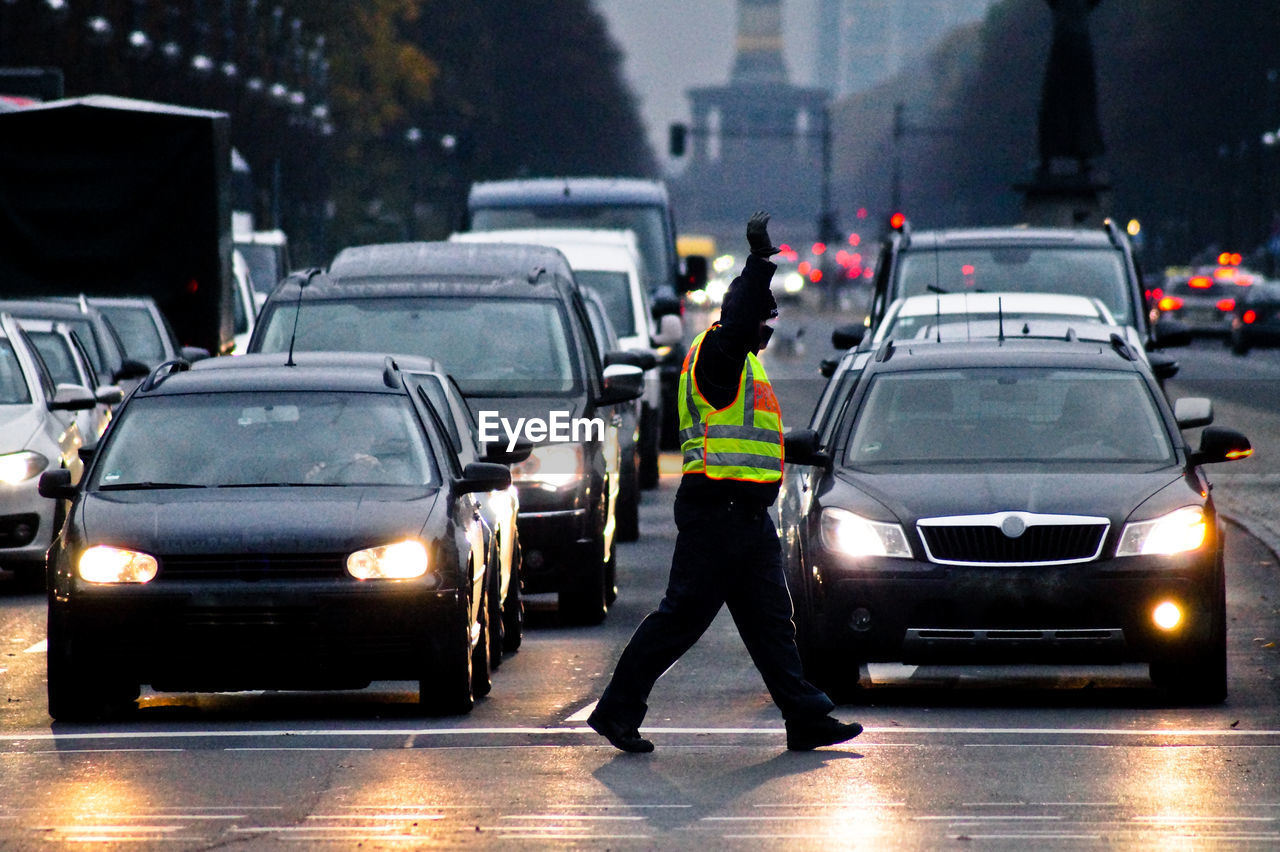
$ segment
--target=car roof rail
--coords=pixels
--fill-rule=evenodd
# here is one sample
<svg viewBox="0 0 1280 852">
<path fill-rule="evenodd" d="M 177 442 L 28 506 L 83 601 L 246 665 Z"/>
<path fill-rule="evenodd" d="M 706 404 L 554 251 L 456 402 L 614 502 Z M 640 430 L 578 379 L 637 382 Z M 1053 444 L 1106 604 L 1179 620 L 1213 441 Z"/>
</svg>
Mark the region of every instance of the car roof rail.
<svg viewBox="0 0 1280 852">
<path fill-rule="evenodd" d="M 397 363 L 393 357 L 389 355 L 384 358 L 382 379 L 385 386 L 394 390 L 400 389 L 401 385 L 401 378 L 400 369 Z"/>
<path fill-rule="evenodd" d="M 887 362 L 893 355 L 895 351 L 894 343 L 892 338 L 885 341 L 877 352 L 875 358 L 876 362 Z"/>
<path fill-rule="evenodd" d="M 545 266 L 540 265 L 532 268 L 528 274 L 528 283 L 533 285 L 537 284 L 542 275 L 547 274 L 548 270 Z"/>
<path fill-rule="evenodd" d="M 1112 349 L 1127 360 L 1131 361 L 1135 361 L 1136 357 L 1126 341 L 1118 334 L 1113 333 L 1110 336 L 1110 342 Z"/>
<path fill-rule="evenodd" d="M 1123 249 L 1123 239 L 1117 222 L 1110 217 L 1106 217 L 1103 221 L 1103 227 L 1106 232 L 1109 239 L 1113 246 L 1119 249 Z"/>
<path fill-rule="evenodd" d="M 144 393 L 150 391 L 159 385 L 165 378 L 174 373 L 184 372 L 191 369 L 191 363 L 184 359 L 173 359 L 162 363 L 154 367 L 138 388 L 138 392 Z"/>
</svg>

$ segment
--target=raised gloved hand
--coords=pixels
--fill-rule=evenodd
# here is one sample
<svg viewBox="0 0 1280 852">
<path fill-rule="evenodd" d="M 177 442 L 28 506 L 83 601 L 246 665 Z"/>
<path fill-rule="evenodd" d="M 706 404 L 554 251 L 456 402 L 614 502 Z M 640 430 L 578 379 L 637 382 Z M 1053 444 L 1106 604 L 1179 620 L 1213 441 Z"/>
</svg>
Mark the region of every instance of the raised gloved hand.
<svg viewBox="0 0 1280 852">
<path fill-rule="evenodd" d="M 782 251 L 773 245 L 767 229 L 767 225 L 771 215 L 764 211 L 756 211 L 747 222 L 746 234 L 751 254 L 764 258 L 770 257 Z"/>
</svg>

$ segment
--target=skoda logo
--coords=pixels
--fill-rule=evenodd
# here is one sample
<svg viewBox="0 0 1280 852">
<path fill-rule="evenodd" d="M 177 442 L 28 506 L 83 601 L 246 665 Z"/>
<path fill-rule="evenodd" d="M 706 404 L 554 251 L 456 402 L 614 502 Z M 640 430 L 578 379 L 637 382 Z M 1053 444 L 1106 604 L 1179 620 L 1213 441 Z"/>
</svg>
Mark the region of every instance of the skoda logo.
<svg viewBox="0 0 1280 852">
<path fill-rule="evenodd" d="M 1001 522 L 1000 527 L 1001 531 L 1009 538 L 1018 538 L 1025 532 L 1027 525 L 1023 519 L 1014 515 L 1009 515 Z"/>
</svg>

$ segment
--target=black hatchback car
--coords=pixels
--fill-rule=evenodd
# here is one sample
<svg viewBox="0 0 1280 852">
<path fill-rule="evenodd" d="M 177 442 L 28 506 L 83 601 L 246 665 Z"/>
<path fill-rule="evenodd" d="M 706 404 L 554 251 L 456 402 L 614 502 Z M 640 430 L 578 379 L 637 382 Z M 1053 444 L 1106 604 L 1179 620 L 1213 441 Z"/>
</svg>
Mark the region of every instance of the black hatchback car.
<svg viewBox="0 0 1280 852">
<path fill-rule="evenodd" d="M 125 402 L 77 487 L 65 471 L 51 471 L 40 479 L 41 494 L 72 501 L 66 522 L 49 552 L 48 711 L 57 720 L 83 719 L 130 704 L 146 683 L 158 691 L 360 688 L 375 680 L 417 680 L 421 706 L 430 712 L 466 712 L 489 687 L 487 581 L 493 558 L 478 507 L 479 493 L 508 488 L 511 473 L 501 465 L 474 463 L 461 470 L 438 421 L 421 416 L 395 360 L 311 367 L 278 365 L 186 370 L 186 361 L 159 365 Z"/>
<path fill-rule="evenodd" d="M 561 616 L 572 623 L 600 623 L 616 595 L 616 505 L 620 482 L 617 432 L 622 410 L 643 392 L 643 371 L 622 363 L 603 367 L 581 293 L 561 252 L 541 246 L 438 242 L 358 246 L 340 252 L 328 271 L 288 277 L 262 306 L 249 352 L 326 351 L 387 351 L 435 358 L 457 382 L 475 416 L 481 440 L 510 447 L 525 441 L 533 445 L 532 455 L 511 468 L 519 499 L 519 529 L 525 592 L 557 592 Z"/>
<path fill-rule="evenodd" d="M 1207 425 L 1213 417 L 1208 399 L 1180 399 L 1171 408 L 1143 360 L 1117 337 L 1108 343 L 1036 340 L 959 343 L 888 343 L 875 353 L 859 353 L 840 365 L 812 425 L 827 458 L 812 466 L 789 465 L 780 505 L 781 528 L 804 663 L 812 678 L 836 694 L 850 695 L 865 662 L 1149 662 L 1153 682 L 1193 701 L 1220 701 L 1226 692 L 1226 620 L 1221 527 L 1201 465 L 1249 455 L 1248 439 L 1228 429 L 1205 428 L 1197 451 L 1187 448 L 1179 430 Z"/>
</svg>

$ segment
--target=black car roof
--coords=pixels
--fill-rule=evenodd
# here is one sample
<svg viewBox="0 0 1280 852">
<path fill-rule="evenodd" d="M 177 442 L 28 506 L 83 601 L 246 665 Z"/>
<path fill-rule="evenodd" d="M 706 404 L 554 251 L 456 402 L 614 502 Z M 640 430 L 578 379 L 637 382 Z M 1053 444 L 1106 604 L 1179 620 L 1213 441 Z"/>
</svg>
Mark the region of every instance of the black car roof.
<svg viewBox="0 0 1280 852">
<path fill-rule="evenodd" d="M 1126 345 L 1091 341 L 1064 341 L 1045 339 L 1007 339 L 1003 341 L 985 340 L 947 342 L 907 341 L 889 341 L 868 360 L 865 370 L 875 373 L 977 367 L 1087 368 L 1091 369 L 1144 371 L 1138 356 L 1128 351 Z"/>
<path fill-rule="evenodd" d="M 333 391 L 405 394 L 397 379 L 392 387 L 388 382 L 388 362 L 393 365 L 392 376 L 397 371 L 438 371 L 440 364 L 432 359 L 398 355 L 394 356 L 366 353 L 300 352 L 294 354 L 295 366 L 286 366 L 287 353 L 275 353 L 217 357 L 200 361 L 188 369 L 169 373 L 162 365 L 135 392 L 137 396 L 253 391 L 328 390 Z"/>
<path fill-rule="evenodd" d="M 559 250 L 546 246 L 494 243 L 465 243 L 437 241 L 378 244 L 349 247 L 339 252 L 329 267 L 329 276 L 339 278 L 365 278 L 427 275 L 434 276 L 468 276 L 480 278 L 497 279 L 538 277 L 538 269 L 573 281 L 571 266 Z"/>
<path fill-rule="evenodd" d="M 667 206 L 668 195 L 665 185 L 658 181 L 635 178 L 581 177 L 565 178 L 561 177 L 479 182 L 473 184 L 469 194 L 469 206 L 473 209 L 485 207 L 511 207 L 535 205 L 547 206 L 576 205 L 601 203 L 645 205 L 657 204 Z"/>
</svg>

